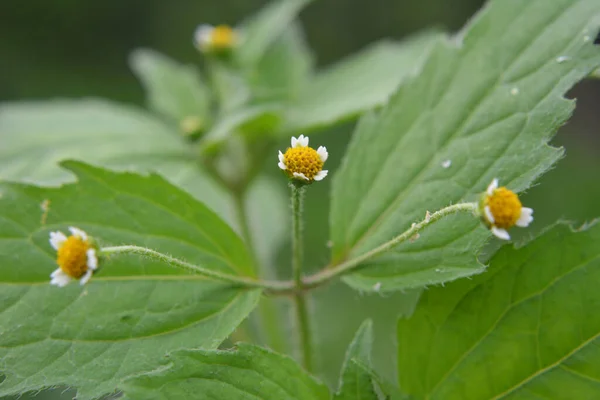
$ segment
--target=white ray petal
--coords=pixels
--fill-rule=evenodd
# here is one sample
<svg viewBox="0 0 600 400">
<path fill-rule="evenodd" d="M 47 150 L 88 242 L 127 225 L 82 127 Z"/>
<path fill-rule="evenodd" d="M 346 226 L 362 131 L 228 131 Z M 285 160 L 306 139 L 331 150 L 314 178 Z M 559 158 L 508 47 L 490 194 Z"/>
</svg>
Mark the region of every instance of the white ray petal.
<svg viewBox="0 0 600 400">
<path fill-rule="evenodd" d="M 284 163 L 284 154 L 280 151 L 279 150 L 278 157 L 279 161 L 282 163 Z"/>
<path fill-rule="evenodd" d="M 283 170 L 286 170 L 287 168 L 285 164 L 281 162 L 279 162 L 278 165 L 279 168 Z"/>
<path fill-rule="evenodd" d="M 66 235 L 59 231 L 55 231 L 57 232 L 50 232 L 50 239 L 49 241 L 52 247 L 56 250 L 58 250 L 67 239 Z"/>
<path fill-rule="evenodd" d="M 317 153 L 323 163 L 326 161 L 328 157 L 328 153 L 325 147 L 324 146 L 320 146 L 317 151 Z"/>
<path fill-rule="evenodd" d="M 51 274 L 51 278 L 50 284 L 53 285 L 60 287 L 64 287 L 65 286 L 70 282 L 72 278 L 68 275 L 64 273 L 60 268 L 56 270 Z"/>
<path fill-rule="evenodd" d="M 326 177 L 328 173 L 328 170 L 321 170 L 315 175 L 314 180 L 316 181 L 320 181 Z"/>
<path fill-rule="evenodd" d="M 308 181 L 309 179 L 304 175 L 306 174 L 294 172 L 293 175 L 295 178 L 302 179 Z"/>
<path fill-rule="evenodd" d="M 495 219 L 493 215 L 489 206 L 485 206 L 484 209 L 485 216 L 489 223 L 493 224 L 495 223 Z"/>
<path fill-rule="evenodd" d="M 85 231 L 75 227 L 69 227 L 69 231 L 73 234 L 72 235 L 77 237 L 84 241 L 87 241 L 88 237 Z"/>
<path fill-rule="evenodd" d="M 297 147 L 298 141 L 299 140 L 295 138 L 297 137 L 292 137 L 291 140 L 291 147 L 293 148 Z"/>
<path fill-rule="evenodd" d="M 96 270 L 98 266 L 98 259 L 96 254 L 96 250 L 93 248 L 89 248 L 86 253 L 87 259 L 87 267 L 91 270 Z"/>
<path fill-rule="evenodd" d="M 510 237 L 508 233 L 505 229 L 498 228 L 494 226 L 491 230 L 494 235 L 499 238 L 505 240 L 510 240 Z"/>
<path fill-rule="evenodd" d="M 212 34 L 214 30 L 213 26 L 206 24 L 202 24 L 197 27 L 194 33 L 194 44 L 199 50 L 203 50 L 210 46 L 211 42 Z"/>
<path fill-rule="evenodd" d="M 91 279 L 93 272 L 93 270 L 88 270 L 83 276 L 80 280 L 80 285 L 84 285 Z"/>
<path fill-rule="evenodd" d="M 303 135 L 300 135 L 298 139 L 300 146 L 304 147 L 308 147 L 309 143 L 309 138 Z"/>
<path fill-rule="evenodd" d="M 499 183 L 497 178 L 494 178 L 490 184 L 487 189 L 487 193 L 489 196 L 493 195 L 493 193 L 498 187 Z"/>
<path fill-rule="evenodd" d="M 516 225 L 520 227 L 527 227 L 533 220 L 533 215 L 532 217 L 533 209 L 526 207 L 522 207 L 521 212 L 520 218 L 516 221 Z"/>
</svg>

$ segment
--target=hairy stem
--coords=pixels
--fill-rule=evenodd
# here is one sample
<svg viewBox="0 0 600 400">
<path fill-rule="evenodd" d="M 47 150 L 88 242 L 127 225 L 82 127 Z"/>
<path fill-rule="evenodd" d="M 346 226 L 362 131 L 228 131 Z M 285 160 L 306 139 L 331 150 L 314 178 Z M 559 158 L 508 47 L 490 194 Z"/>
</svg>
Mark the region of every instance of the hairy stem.
<svg viewBox="0 0 600 400">
<path fill-rule="evenodd" d="M 304 294 L 307 290 L 323 285 L 336 278 L 359 269 L 365 261 L 378 256 L 390 250 L 401 243 L 411 239 L 426 227 L 447 216 L 462 212 L 469 212 L 477 214 L 478 203 L 462 203 L 449 206 L 426 216 L 421 222 L 413 224 L 409 229 L 387 242 L 368 252 L 337 265 L 332 266 L 303 279 L 302 274 L 302 243 L 301 220 L 301 189 L 294 187 L 292 191 L 293 221 L 293 281 L 278 281 L 260 280 L 244 277 L 240 277 L 212 270 L 180 260 L 147 248 L 130 245 L 100 248 L 100 255 L 125 254 L 132 254 L 139 255 L 167 263 L 172 266 L 214 279 L 250 288 L 263 288 L 267 294 L 280 295 L 292 295 L 303 298 Z M 310 350 L 310 329 L 304 329 L 303 336 Z M 306 301 L 296 307 L 299 312 L 307 313 L 306 308 Z M 303 320 L 302 325 L 307 322 L 306 315 L 302 318 L 298 314 L 298 321 Z"/>
<path fill-rule="evenodd" d="M 401 243 L 411 239 L 421 232 L 424 228 L 449 215 L 461 212 L 469 212 L 476 213 L 478 207 L 478 203 L 459 203 L 442 209 L 431 214 L 428 211 L 426 216 L 421 222 L 413 224 L 409 229 L 385 243 L 359 256 L 327 269 L 324 269 L 304 280 L 304 289 L 314 288 L 323 284 L 334 278 L 353 271 L 360 267 L 363 262 L 380 255 L 388 251 Z"/>
<path fill-rule="evenodd" d="M 304 188 L 295 186 L 294 184 L 291 184 L 292 222 L 292 262 L 293 280 L 296 288 L 301 289 L 303 285 L 302 278 L 303 238 L 302 237 L 302 205 Z"/>
<path fill-rule="evenodd" d="M 213 279 L 249 288 L 261 288 L 276 291 L 284 291 L 290 289 L 289 285 L 285 282 L 263 281 L 245 277 L 236 276 L 205 268 L 161 253 L 147 248 L 131 245 L 105 247 L 100 249 L 100 254 L 106 256 L 116 254 L 131 254 L 138 255 L 166 263 L 174 267 L 178 268 Z"/>
<path fill-rule="evenodd" d="M 303 197 L 304 187 L 293 184 L 290 184 L 291 192 L 292 216 L 292 266 L 294 287 L 296 290 L 294 297 L 294 301 L 296 318 L 296 324 L 298 331 L 300 351 L 304 368 L 310 372 L 312 369 L 312 339 L 306 294 L 304 291 L 304 284 L 302 278 L 303 245 L 302 230 L 302 219 Z"/>
</svg>

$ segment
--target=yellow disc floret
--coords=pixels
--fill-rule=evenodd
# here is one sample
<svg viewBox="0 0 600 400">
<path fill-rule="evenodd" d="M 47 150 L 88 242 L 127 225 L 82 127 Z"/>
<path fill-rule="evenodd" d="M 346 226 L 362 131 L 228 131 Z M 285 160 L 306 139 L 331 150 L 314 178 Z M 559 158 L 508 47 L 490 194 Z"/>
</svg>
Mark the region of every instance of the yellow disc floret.
<svg viewBox="0 0 600 400">
<path fill-rule="evenodd" d="M 288 148 L 284 155 L 284 163 L 287 167 L 286 172 L 292 178 L 294 173 L 303 174 L 308 180 L 312 181 L 315 177 L 323 168 L 323 163 L 316 150 L 310 147 L 297 147 L 293 148 Z"/>
<path fill-rule="evenodd" d="M 492 194 L 485 197 L 485 205 L 488 206 L 491 213 L 494 219 L 494 225 L 500 228 L 505 229 L 513 227 L 519 219 L 521 215 L 522 205 L 517 195 L 505 187 L 501 187 L 494 190 Z"/>
<path fill-rule="evenodd" d="M 224 25 L 217 25 L 213 30 L 211 35 L 210 46 L 215 49 L 225 49 L 233 47 L 236 41 L 236 34 L 234 30 L 230 26 Z"/>
<path fill-rule="evenodd" d="M 63 272 L 73 278 L 80 278 L 88 271 L 87 256 L 87 252 L 90 248 L 89 242 L 77 236 L 69 236 L 57 251 L 57 264 Z"/>
</svg>

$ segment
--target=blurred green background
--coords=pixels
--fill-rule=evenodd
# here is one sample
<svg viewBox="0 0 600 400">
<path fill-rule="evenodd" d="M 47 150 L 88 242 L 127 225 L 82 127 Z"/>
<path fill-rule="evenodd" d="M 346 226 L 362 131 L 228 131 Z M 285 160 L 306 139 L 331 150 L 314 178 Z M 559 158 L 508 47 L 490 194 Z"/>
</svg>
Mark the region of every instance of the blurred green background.
<svg viewBox="0 0 600 400">
<path fill-rule="evenodd" d="M 193 63 L 201 61 L 192 44 L 192 33 L 199 23 L 236 23 L 266 3 L 258 0 L 182 1 L 175 2 L 138 0 L 93 2 L 73 0 L 4 0 L 0 5 L 0 102 L 63 97 L 102 97 L 143 106 L 143 91 L 128 67 L 128 54 L 137 47 L 153 48 L 179 61 Z M 426 27 L 435 27 L 454 33 L 482 6 L 482 0 L 369 0 L 317 0 L 300 15 L 308 42 L 313 49 L 319 66 L 327 65 L 381 38 L 399 39 Z M 566 147 L 566 157 L 523 197 L 524 204 L 534 208 L 536 219 L 532 228 L 520 232 L 520 237 L 531 235 L 559 219 L 570 220 L 580 224 L 600 215 L 600 188 L 598 176 L 600 172 L 600 81 L 587 80 L 574 89 L 568 97 L 578 97 L 578 107 L 572 120 L 560 132 L 552 143 Z M 385 298 L 358 294 L 339 284 L 315 292 L 315 303 L 319 372 L 328 383 L 335 384 L 344 351 L 359 324 L 374 309 L 376 338 L 375 361 L 381 372 L 390 378 L 394 376 L 394 330 L 397 315 L 409 312 L 414 293 L 399 294 Z M 308 218 L 306 226 L 307 265 L 319 266 L 327 262 L 329 179 L 310 190 L 307 202 Z M 330 150 L 329 170 L 335 172 L 354 126 L 350 123 L 320 134 L 315 140 Z M 61 388 L 39 393 L 37 399 L 73 398 L 74 391 Z M 265 173 L 277 174 L 275 163 L 266 165 Z M 286 260 L 289 249 L 283 248 L 279 258 Z"/>
</svg>

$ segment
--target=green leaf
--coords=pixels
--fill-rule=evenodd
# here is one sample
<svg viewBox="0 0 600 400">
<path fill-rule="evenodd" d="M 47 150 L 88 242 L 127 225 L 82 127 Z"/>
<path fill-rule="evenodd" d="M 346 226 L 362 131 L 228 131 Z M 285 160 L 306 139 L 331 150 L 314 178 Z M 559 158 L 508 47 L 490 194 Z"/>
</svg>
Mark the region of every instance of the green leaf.
<svg viewBox="0 0 600 400">
<path fill-rule="evenodd" d="M 214 270 L 249 276 L 254 274 L 251 258 L 241 239 L 213 213 L 189 195 L 155 175 L 145 177 L 128 173 L 115 173 L 69 161 L 65 166 L 77 175 L 79 181 L 57 188 L 45 188 L 16 184 L 3 184 L 0 188 L 0 326 L 0 350 L 1 368 L 6 378 L 0 385 L 0 395 L 12 394 L 61 384 L 78 387 L 80 398 L 86 399 L 113 392 L 123 377 L 154 369 L 167 352 L 186 347 L 215 348 L 225 339 L 256 305 L 260 292 L 242 290 L 195 275 L 188 275 L 160 263 L 132 256 L 114 256 L 102 264 L 101 269 L 84 288 L 75 283 L 63 288 L 49 286 L 49 275 L 56 267 L 55 254 L 48 242 L 49 232 L 77 226 L 98 240 L 102 246 L 128 244 L 144 246 Z"/>
<path fill-rule="evenodd" d="M 146 91 L 147 99 L 150 108 L 179 124 L 186 118 L 197 118 L 202 127 L 207 127 L 210 123 L 210 94 L 196 67 L 191 65 L 182 65 L 159 53 L 152 50 L 138 49 L 131 54 L 130 61 L 131 68 L 141 81 Z"/>
<path fill-rule="evenodd" d="M 306 83 L 312 72 L 314 61 L 313 56 L 304 39 L 304 33 L 300 25 L 296 23 L 291 25 L 274 43 L 257 65 L 250 78 L 254 94 L 259 101 L 272 100 L 287 100 L 295 98 Z"/>
<path fill-rule="evenodd" d="M 358 53 L 327 68 L 316 75 L 299 94 L 298 98 L 289 108 L 286 126 L 282 129 L 287 133 L 321 128 L 356 116 L 362 112 L 384 104 L 399 85 L 409 76 L 417 72 L 435 40 L 440 35 L 430 32 L 411 37 L 399 43 L 385 41 L 373 45 Z"/>
<path fill-rule="evenodd" d="M 303 7 L 311 1 L 309 0 L 275 0 L 246 21 L 242 25 L 240 28 L 243 39 L 242 45 L 237 50 L 236 55 L 242 65 L 248 66 L 252 66 L 259 62 L 269 48 L 291 24 Z"/>
<path fill-rule="evenodd" d="M 105 167 L 143 172 L 154 171 L 160 173 L 173 183 L 183 187 L 227 220 L 232 221 L 232 200 L 226 192 L 212 181 L 198 165 L 190 148 L 174 132 L 171 128 L 155 117 L 135 108 L 100 100 L 58 100 L 49 102 L 9 103 L 0 105 L 0 134 L 2 141 L 0 148 L 0 179 L 17 180 L 41 184 L 54 184 L 73 181 L 72 175 L 57 166 L 60 161 L 74 158 Z"/>
<path fill-rule="evenodd" d="M 234 134 L 240 131 L 246 130 L 250 133 L 255 133 L 259 130 L 259 134 L 264 135 L 274 131 L 279 124 L 281 111 L 283 107 L 281 103 L 267 103 L 251 105 L 228 112 L 219 117 L 210 131 L 203 136 L 201 144 L 204 149 L 209 150 L 221 144 Z"/>
<path fill-rule="evenodd" d="M 425 217 L 426 211 L 434 211 L 453 203 L 475 200 L 494 177 L 513 190 L 523 191 L 562 156 L 562 150 L 546 146 L 548 140 L 573 112 L 574 102 L 563 99 L 563 94 L 600 64 L 600 50 L 584 38 L 584 31 L 597 32 L 600 3 L 594 0 L 565 0 L 547 1 L 493 0 L 455 41 L 438 42 L 418 76 L 402 85 L 385 109 L 362 119 L 353 138 L 347 155 L 333 182 L 331 225 L 334 264 L 360 255 L 388 241 Z M 418 240 L 404 243 L 385 255 L 365 264 L 363 269 L 345 279 L 348 284 L 363 291 L 378 288 L 383 291 L 434 284 L 481 272 L 483 268 L 474 257 L 490 234 L 473 216 L 464 214 L 447 218 L 424 231 Z"/>
<path fill-rule="evenodd" d="M 471 280 L 462 280 L 426 291 L 413 318 L 398 323 L 399 369 L 401 387 L 416 399 L 472 400 L 503 399 L 592 399 L 598 396 L 600 385 L 600 317 L 597 311 L 600 304 L 600 292 L 597 287 L 600 280 L 600 225 L 596 224 L 586 230 L 575 232 L 565 225 L 558 225 L 522 248 L 503 247 L 492 259 L 489 271 Z"/>
<path fill-rule="evenodd" d="M 370 360 L 373 335 L 372 322 L 367 319 L 360 327 L 347 351 L 342 371 L 338 392 L 334 397 L 335 400 L 378 400 L 378 396 L 375 387 L 374 379 L 370 370 L 371 364 Z"/>
<path fill-rule="evenodd" d="M 126 398 L 149 400 L 158 399 L 193 398 L 198 400 L 207 399 L 253 400 L 258 398 L 266 400 L 329 400 L 330 396 L 327 387 L 310 376 L 297 364 L 291 359 L 256 346 L 240 343 L 237 350 L 219 351 L 186 350 L 175 352 L 169 356 L 170 364 L 153 372 L 133 378 L 123 385 Z"/>
</svg>

